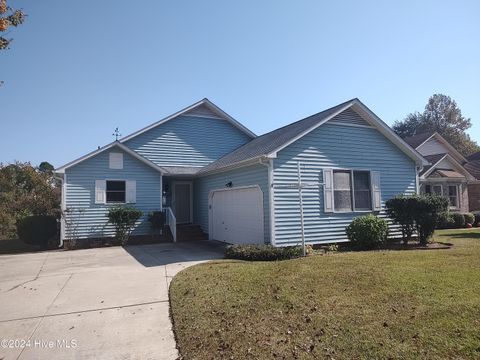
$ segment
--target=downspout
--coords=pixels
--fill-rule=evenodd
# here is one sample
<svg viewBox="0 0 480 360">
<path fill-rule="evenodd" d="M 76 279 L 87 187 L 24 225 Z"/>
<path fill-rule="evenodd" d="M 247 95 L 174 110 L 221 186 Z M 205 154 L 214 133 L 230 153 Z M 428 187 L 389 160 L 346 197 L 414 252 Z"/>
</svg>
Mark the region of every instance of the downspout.
<svg viewBox="0 0 480 360">
<path fill-rule="evenodd" d="M 269 219 L 270 237 L 270 241 L 271 245 L 275 246 L 275 230 L 274 207 L 274 191 L 273 168 L 273 158 L 260 158 L 259 161 L 260 164 L 266 166 L 268 171 L 268 183 L 269 205 Z M 268 162 L 264 162 L 265 159 Z"/>
<path fill-rule="evenodd" d="M 422 170 L 423 170 L 424 166 L 422 165 L 418 166 L 416 166 L 416 194 L 419 195 L 420 193 L 419 175 Z"/>
</svg>

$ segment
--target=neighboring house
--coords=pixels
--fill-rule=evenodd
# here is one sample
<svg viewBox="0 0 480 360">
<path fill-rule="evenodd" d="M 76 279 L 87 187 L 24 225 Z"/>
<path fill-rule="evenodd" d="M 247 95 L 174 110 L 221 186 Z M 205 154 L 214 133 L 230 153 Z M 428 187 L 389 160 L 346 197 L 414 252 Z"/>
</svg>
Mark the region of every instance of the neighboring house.
<svg viewBox="0 0 480 360">
<path fill-rule="evenodd" d="M 345 228 L 355 217 L 371 212 L 384 216 L 384 202 L 397 194 L 411 194 L 418 191 L 418 170 L 429 164 L 422 156 L 401 139 L 357 98 L 258 137 L 208 100 L 205 99 L 181 111 L 67 164 L 55 170 L 63 180 L 62 209 L 68 210 L 62 229 L 62 240 L 113 236 L 113 227 L 107 224 L 106 214 L 112 205 L 126 203 L 134 205 L 145 213 L 134 230 L 132 235 L 149 234 L 146 213 L 165 209 L 174 237 L 177 230 L 176 224 L 196 224 L 212 239 L 233 243 L 269 243 L 279 246 L 299 244 L 302 235 L 298 185 L 299 179 L 306 186 L 303 190 L 303 203 L 304 235 L 307 243 L 324 243 L 346 241 Z"/>
<path fill-rule="evenodd" d="M 471 155 L 467 157 L 468 162 L 464 166 L 469 173 L 473 175 L 478 181 L 468 183 L 468 191 L 469 205 L 470 211 L 476 211 L 480 210 L 480 152 Z"/>
<path fill-rule="evenodd" d="M 474 175 L 469 169 L 468 160 L 451 145 L 440 134 L 433 132 L 419 134 L 403 139 L 414 148 L 431 164 L 423 168 L 419 175 L 420 189 L 420 193 L 435 193 L 447 197 L 450 203 L 450 209 L 453 211 L 468 212 L 472 208 L 469 205 L 469 192 L 470 186 L 478 182 Z"/>
</svg>

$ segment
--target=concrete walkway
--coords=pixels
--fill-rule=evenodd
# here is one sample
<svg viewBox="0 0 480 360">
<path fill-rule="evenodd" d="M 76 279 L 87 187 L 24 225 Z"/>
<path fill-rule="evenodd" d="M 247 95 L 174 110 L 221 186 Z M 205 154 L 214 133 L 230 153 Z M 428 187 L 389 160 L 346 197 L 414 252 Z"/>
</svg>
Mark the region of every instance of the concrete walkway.
<svg viewBox="0 0 480 360">
<path fill-rule="evenodd" d="M 208 242 L 144 245 L 123 248 L 119 247 L 0 256 L 0 359 L 174 359 L 178 357 L 169 317 L 168 287 L 173 276 L 186 267 L 208 260 L 221 258 L 224 254 L 222 246 Z"/>
</svg>

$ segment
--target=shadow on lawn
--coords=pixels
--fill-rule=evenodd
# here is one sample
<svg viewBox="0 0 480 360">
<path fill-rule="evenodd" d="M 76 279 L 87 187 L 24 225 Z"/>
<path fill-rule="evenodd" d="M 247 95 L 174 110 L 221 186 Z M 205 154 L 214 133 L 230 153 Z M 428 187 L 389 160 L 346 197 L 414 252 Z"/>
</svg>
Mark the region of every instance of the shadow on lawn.
<svg viewBox="0 0 480 360">
<path fill-rule="evenodd" d="M 450 233 L 443 235 L 440 236 L 444 237 L 454 238 L 461 239 L 480 239 L 480 232 L 471 232 L 467 230 L 464 231 L 456 233 Z"/>
</svg>

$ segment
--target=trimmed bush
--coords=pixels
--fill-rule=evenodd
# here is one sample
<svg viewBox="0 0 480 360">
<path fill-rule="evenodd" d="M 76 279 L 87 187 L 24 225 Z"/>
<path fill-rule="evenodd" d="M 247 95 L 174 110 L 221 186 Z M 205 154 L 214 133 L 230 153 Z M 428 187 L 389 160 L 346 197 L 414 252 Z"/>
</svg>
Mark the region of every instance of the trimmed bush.
<svg viewBox="0 0 480 360">
<path fill-rule="evenodd" d="M 371 249 L 376 248 L 385 243 L 388 233 L 388 226 L 387 221 L 372 214 L 368 214 L 368 215 L 355 218 L 346 229 L 347 236 L 354 246 L 360 249 Z"/>
<path fill-rule="evenodd" d="M 437 226 L 438 229 L 451 229 L 455 227 L 455 222 L 453 218 L 450 213 L 449 214 L 448 212 L 441 215 Z"/>
<path fill-rule="evenodd" d="M 465 225 L 465 218 L 463 214 L 459 213 L 451 213 L 451 216 L 453 220 L 453 228 L 463 228 Z"/>
<path fill-rule="evenodd" d="M 230 245 L 225 250 L 225 258 L 252 261 L 269 261 L 286 260 L 301 257 L 303 254 L 301 246 L 285 247 L 275 247 L 271 245 Z"/>
<path fill-rule="evenodd" d="M 415 212 L 415 220 L 418 237 L 421 245 L 425 246 L 437 227 L 443 215 L 448 212 L 449 203 L 446 197 L 430 194 L 418 196 L 416 195 L 413 196 L 417 199 L 415 207 L 411 210 Z"/>
<path fill-rule="evenodd" d="M 415 212 L 411 210 L 415 205 L 417 198 L 412 196 L 399 195 L 386 201 L 386 208 L 388 216 L 397 224 L 401 225 L 402 235 L 402 239 L 405 245 L 410 241 L 413 233 L 415 229 Z"/>
<path fill-rule="evenodd" d="M 34 216 L 28 216 L 22 219 L 18 220 L 16 225 L 17 229 L 17 234 L 20 240 L 27 244 L 41 246 L 39 247 L 46 248 L 49 246 L 49 242 L 57 235 L 57 221 L 54 216 L 42 215 L 38 215 Z"/>
<path fill-rule="evenodd" d="M 471 213 L 465 213 L 463 214 L 465 221 L 466 224 L 472 224 L 472 226 L 475 222 L 475 215 Z"/>
<path fill-rule="evenodd" d="M 475 226 L 479 226 L 480 222 L 480 212 L 478 211 L 477 211 L 473 213 L 475 218 L 474 225 Z"/>
<path fill-rule="evenodd" d="M 110 207 L 108 214 L 107 213 L 109 223 L 111 223 L 115 226 L 116 238 L 119 241 L 124 245 L 128 242 L 129 236 L 136 222 L 143 214 L 143 212 L 133 207 L 129 206 L 116 206 L 111 208 Z"/>
</svg>

